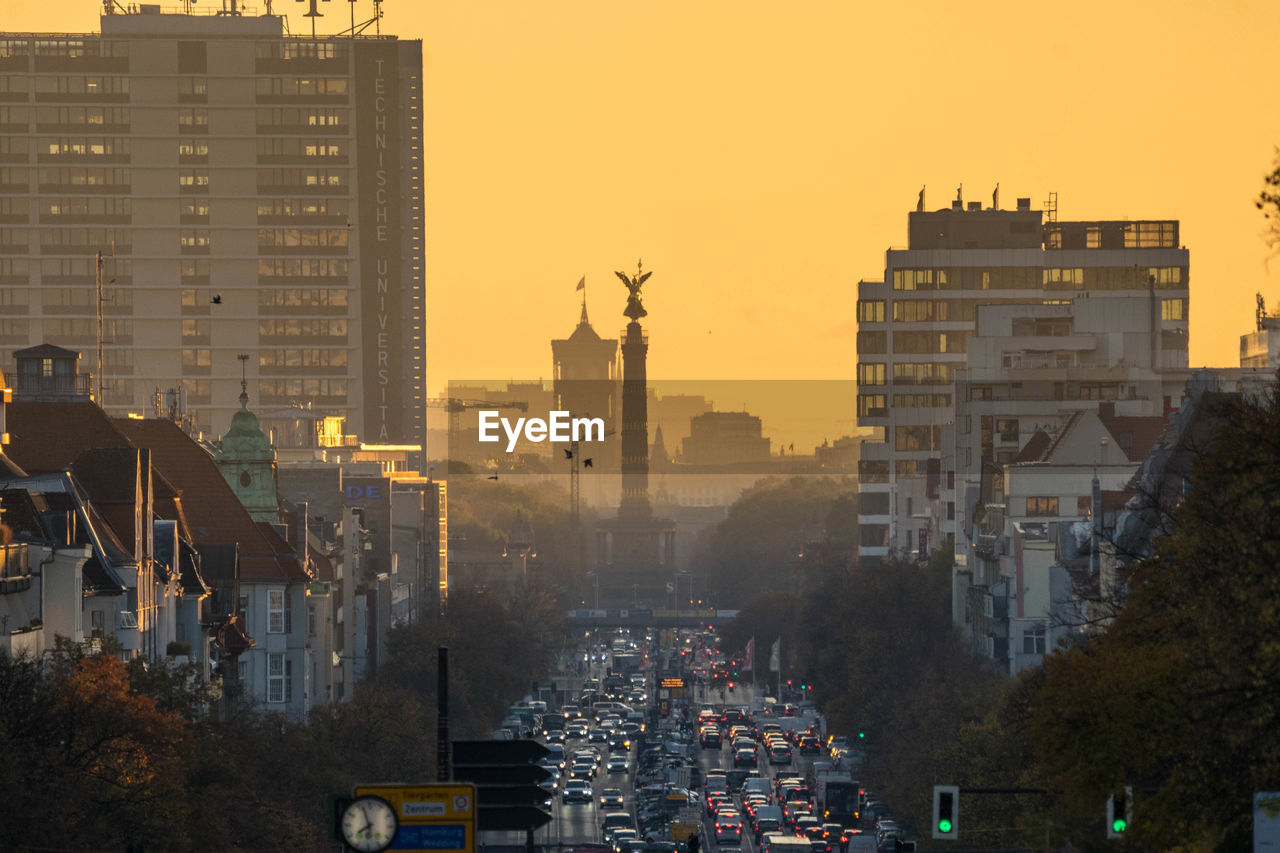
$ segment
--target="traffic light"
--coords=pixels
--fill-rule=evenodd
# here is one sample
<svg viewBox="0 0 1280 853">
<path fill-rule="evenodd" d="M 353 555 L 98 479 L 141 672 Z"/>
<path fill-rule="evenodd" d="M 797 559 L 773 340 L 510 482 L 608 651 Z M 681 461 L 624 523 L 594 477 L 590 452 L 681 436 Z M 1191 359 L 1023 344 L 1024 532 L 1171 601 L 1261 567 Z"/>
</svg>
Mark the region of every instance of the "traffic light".
<svg viewBox="0 0 1280 853">
<path fill-rule="evenodd" d="M 1112 794 L 1108 799 L 1106 820 L 1107 838 L 1112 839 L 1123 838 L 1132 821 L 1132 786 L 1125 786 L 1121 793 Z"/>
<path fill-rule="evenodd" d="M 958 811 L 959 787 L 952 785 L 935 785 L 933 791 L 933 810 L 932 839 L 954 840 L 958 838 Z"/>
<path fill-rule="evenodd" d="M 865 731 L 859 731 L 857 737 L 858 735 L 859 740 L 865 740 L 866 736 L 866 735 Z"/>
</svg>

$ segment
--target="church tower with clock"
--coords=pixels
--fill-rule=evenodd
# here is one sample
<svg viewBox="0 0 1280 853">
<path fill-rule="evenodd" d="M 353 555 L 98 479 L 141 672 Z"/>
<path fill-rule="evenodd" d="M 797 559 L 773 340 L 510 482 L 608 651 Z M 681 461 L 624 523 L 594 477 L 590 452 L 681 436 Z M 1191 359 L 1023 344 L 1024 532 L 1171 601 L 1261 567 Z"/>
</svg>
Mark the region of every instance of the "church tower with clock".
<svg viewBox="0 0 1280 853">
<path fill-rule="evenodd" d="M 248 407 L 247 383 L 242 382 L 242 392 L 239 398 L 241 408 L 232 417 L 230 427 L 222 438 L 221 447 L 215 454 L 215 460 L 223 476 L 253 519 L 259 522 L 279 523 L 280 517 L 277 489 L 277 467 L 275 451 L 259 424 L 258 418 Z"/>
</svg>

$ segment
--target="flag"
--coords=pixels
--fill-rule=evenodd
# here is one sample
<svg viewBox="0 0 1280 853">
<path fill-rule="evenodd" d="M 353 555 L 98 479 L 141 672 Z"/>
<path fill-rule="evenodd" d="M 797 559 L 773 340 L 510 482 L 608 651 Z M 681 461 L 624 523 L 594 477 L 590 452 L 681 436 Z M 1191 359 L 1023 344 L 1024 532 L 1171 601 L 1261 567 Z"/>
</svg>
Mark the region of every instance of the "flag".
<svg viewBox="0 0 1280 853">
<path fill-rule="evenodd" d="M 780 672 L 780 638 L 774 642 L 771 648 L 769 668 L 771 672 Z"/>
<path fill-rule="evenodd" d="M 992 208 L 998 210 L 999 208 L 998 198 L 999 188 L 999 183 L 997 183 L 992 197 Z"/>
<path fill-rule="evenodd" d="M 746 647 L 744 669 L 753 671 L 754 653 L 754 636 L 752 636 Z"/>
<path fill-rule="evenodd" d="M 585 289 L 585 276 L 580 279 L 580 280 L 576 287 L 576 291 L 580 291 Z"/>
<path fill-rule="evenodd" d="M 922 186 L 919 194 L 916 208 L 917 212 L 923 212 L 925 207 L 925 187 Z"/>
</svg>

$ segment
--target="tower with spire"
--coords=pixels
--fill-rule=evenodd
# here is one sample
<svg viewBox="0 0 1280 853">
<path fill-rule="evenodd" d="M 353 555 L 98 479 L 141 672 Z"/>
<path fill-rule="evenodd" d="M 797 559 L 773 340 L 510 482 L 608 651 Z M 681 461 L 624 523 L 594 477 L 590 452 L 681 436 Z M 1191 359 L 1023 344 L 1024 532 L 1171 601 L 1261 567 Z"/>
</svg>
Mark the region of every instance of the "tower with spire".
<svg viewBox="0 0 1280 853">
<path fill-rule="evenodd" d="M 556 410 L 570 411 L 574 417 L 599 417 L 605 420 L 606 432 L 615 426 L 617 416 L 618 374 L 618 339 L 601 338 L 589 323 L 584 288 L 579 322 L 568 338 L 551 341 L 553 356 L 553 389 Z"/>
<path fill-rule="evenodd" d="M 277 489 L 277 463 L 275 451 L 267 435 L 263 433 L 258 418 L 248 407 L 247 379 L 243 374 L 243 363 L 248 356 L 240 356 L 242 363 L 242 390 L 239 400 L 241 409 L 232 415 L 230 427 L 223 437 L 220 448 L 215 454 L 215 460 L 223 477 L 255 521 L 277 523 L 281 520 Z"/>
</svg>

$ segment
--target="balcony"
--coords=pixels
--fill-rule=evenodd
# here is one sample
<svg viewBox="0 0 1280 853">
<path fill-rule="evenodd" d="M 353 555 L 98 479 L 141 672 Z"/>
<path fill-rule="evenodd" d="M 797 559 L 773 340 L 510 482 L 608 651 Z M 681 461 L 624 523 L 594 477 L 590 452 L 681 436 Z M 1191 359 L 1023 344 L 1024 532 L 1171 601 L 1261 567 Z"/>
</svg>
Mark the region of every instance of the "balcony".
<svg viewBox="0 0 1280 853">
<path fill-rule="evenodd" d="M 38 402 L 63 401 L 76 398 L 90 398 L 93 387 L 93 378 L 91 374 L 82 373 L 71 375 L 51 376 L 16 373 L 8 374 L 16 377 L 15 397 Z"/>
</svg>

